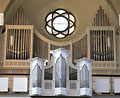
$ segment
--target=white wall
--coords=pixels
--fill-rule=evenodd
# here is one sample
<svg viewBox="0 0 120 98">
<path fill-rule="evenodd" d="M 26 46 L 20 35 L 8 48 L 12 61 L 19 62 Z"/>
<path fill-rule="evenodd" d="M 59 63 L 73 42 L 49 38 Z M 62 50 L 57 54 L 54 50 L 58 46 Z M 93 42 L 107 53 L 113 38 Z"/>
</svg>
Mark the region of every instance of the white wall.
<svg viewBox="0 0 120 98">
<path fill-rule="evenodd" d="M 100 93 L 109 93 L 110 89 L 110 86 L 109 79 L 95 79 L 95 92 Z"/>
<path fill-rule="evenodd" d="M 19 78 L 17 77 L 13 79 L 13 91 L 16 92 L 27 92 L 28 88 L 27 90 L 28 86 L 27 88 L 28 83 L 28 79 L 26 78 Z"/>
<path fill-rule="evenodd" d="M 114 93 L 120 93 L 120 79 L 114 79 Z"/>
<path fill-rule="evenodd" d="M 0 77 L 0 91 L 7 92 L 8 92 L 8 78 L 6 77 Z"/>
</svg>

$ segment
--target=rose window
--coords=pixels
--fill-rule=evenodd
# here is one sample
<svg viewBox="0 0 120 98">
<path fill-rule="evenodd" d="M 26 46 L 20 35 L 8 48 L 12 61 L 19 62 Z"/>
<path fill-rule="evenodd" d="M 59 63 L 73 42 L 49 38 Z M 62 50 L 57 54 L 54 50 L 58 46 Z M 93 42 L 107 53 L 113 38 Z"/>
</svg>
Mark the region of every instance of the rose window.
<svg viewBox="0 0 120 98">
<path fill-rule="evenodd" d="M 58 9 L 48 14 L 46 18 L 46 29 L 49 34 L 53 35 L 58 38 L 64 38 L 69 35 L 73 33 L 75 29 L 75 17 L 69 12 L 65 10 L 61 9 Z"/>
</svg>

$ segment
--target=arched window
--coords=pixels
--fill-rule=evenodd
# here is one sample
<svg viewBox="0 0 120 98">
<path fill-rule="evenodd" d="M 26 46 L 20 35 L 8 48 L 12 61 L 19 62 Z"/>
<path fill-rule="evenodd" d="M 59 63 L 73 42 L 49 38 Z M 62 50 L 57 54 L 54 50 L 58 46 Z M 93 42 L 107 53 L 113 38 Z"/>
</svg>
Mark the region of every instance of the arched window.
<svg viewBox="0 0 120 98">
<path fill-rule="evenodd" d="M 64 38 L 69 35 L 72 34 L 75 29 L 75 17 L 69 12 L 63 9 L 58 9 L 48 14 L 46 18 L 46 27 L 45 25 L 47 32 L 52 35 L 53 35 L 58 38 Z"/>
</svg>

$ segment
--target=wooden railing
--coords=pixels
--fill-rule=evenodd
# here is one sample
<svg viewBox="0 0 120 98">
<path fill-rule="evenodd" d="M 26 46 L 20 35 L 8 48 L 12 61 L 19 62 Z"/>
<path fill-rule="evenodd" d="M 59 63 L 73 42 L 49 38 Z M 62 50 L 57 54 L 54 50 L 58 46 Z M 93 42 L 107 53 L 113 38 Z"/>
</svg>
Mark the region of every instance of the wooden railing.
<svg viewBox="0 0 120 98">
<path fill-rule="evenodd" d="M 30 62 L 27 60 L 6 60 L 4 61 L 0 61 L 0 66 L 11 67 L 30 67 Z M 120 62 L 108 61 L 94 61 L 92 64 L 92 68 L 115 68 L 120 67 Z"/>
</svg>

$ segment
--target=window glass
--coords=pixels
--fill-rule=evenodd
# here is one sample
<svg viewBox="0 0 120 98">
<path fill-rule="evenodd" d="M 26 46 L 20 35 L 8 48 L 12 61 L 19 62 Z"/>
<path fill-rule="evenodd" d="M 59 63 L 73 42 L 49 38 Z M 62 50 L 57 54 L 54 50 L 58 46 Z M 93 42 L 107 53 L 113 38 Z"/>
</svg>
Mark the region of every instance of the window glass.
<svg viewBox="0 0 120 98">
<path fill-rule="evenodd" d="M 55 37 L 60 38 L 64 38 L 69 35 L 73 33 L 75 29 L 75 17 L 69 12 L 63 9 L 58 9 L 48 14 L 46 18 L 46 26 L 45 26 L 48 33 L 55 36 Z"/>
</svg>

